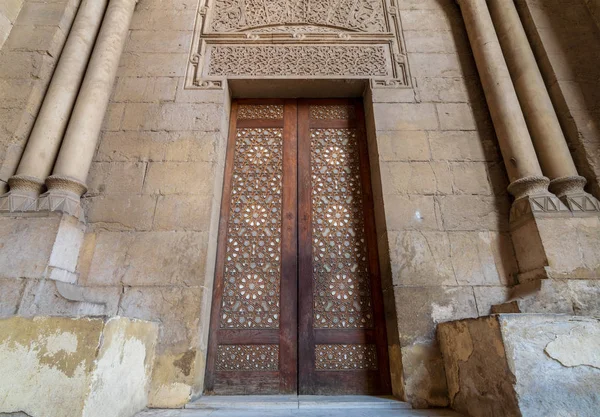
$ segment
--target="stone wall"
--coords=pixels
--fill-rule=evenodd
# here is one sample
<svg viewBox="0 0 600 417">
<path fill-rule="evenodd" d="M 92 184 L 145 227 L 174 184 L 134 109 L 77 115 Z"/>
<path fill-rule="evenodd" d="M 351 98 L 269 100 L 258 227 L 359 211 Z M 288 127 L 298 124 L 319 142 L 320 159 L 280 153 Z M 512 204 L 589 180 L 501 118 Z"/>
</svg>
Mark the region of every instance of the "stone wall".
<svg viewBox="0 0 600 417">
<path fill-rule="evenodd" d="M 88 182 L 89 190 L 83 200 L 88 225 L 77 265 L 77 288 L 47 279 L 44 267 L 31 275 L 7 273 L 0 282 L 7 296 L 0 300 L 1 315 L 55 314 L 60 315 L 95 314 L 119 315 L 157 321 L 161 324 L 150 397 L 151 406 L 178 407 L 202 391 L 205 351 L 212 291 L 225 142 L 229 110 L 229 91 L 183 89 L 199 0 L 139 0 Z M 389 337 L 398 345 L 391 352 L 401 358 L 394 371 L 396 392 L 419 407 L 448 405 L 448 392 L 441 353 L 434 334 L 437 323 L 489 314 L 491 305 L 505 301 L 508 286 L 514 285 L 517 268 L 508 228 L 510 199 L 506 191 L 507 179 L 456 0 L 398 0 L 398 5 L 415 89 L 376 89 L 365 94 L 382 258 L 386 292 L 394 305 L 398 326 Z M 45 3 L 28 0 L 0 55 L 0 98 L 2 168 L 0 180 L 7 181 L 17 163 L 78 2 L 74 0 Z M 50 215 L 50 220 L 5 218 L 0 233 L 5 244 L 36 230 L 35 222 L 58 228 L 60 221 Z M 595 182 L 594 159 L 579 151 L 591 149 L 584 134 L 579 148 L 574 148 L 579 162 L 587 164 L 586 177 Z M 568 103 L 566 108 L 572 116 L 577 108 Z"/>
<path fill-rule="evenodd" d="M 508 229 L 509 198 L 506 192 L 506 176 L 458 5 L 452 0 L 398 1 L 411 70 L 415 82 L 414 97 L 401 101 L 388 91 L 374 90 L 373 95 L 380 172 L 392 277 L 401 347 L 405 397 L 416 406 L 447 406 L 446 382 L 441 356 L 435 340 L 435 326 L 440 322 L 488 314 L 490 306 L 488 295 L 505 289 L 514 282 L 516 264 Z"/>
<path fill-rule="evenodd" d="M 550 0 L 546 1 L 526 0 L 516 0 L 517 5 L 549 91 L 579 171 L 588 181 L 588 190 L 598 198 L 600 194 L 600 187 L 598 183 L 600 176 L 600 127 L 598 122 L 600 113 L 600 94 L 597 87 L 597 81 L 600 76 L 600 55 L 597 50 L 600 39 L 600 29 L 590 12 L 586 4 L 594 5 L 594 1 L 578 0 Z"/>
<path fill-rule="evenodd" d="M 79 4 L 79 0 L 58 0 L 50 2 L 34 0 L 24 0 L 21 12 L 18 0 L 7 0 L 0 5 L 0 14 L 5 6 L 14 18 L 14 26 L 0 51 L 0 161 L 0 192 L 7 192 L 6 183 L 9 177 L 14 174 L 43 98 L 54 68 L 65 41 Z"/>
<path fill-rule="evenodd" d="M 0 50 L 8 37 L 11 31 L 19 13 L 23 5 L 24 0 L 9 0 L 0 4 Z"/>
<path fill-rule="evenodd" d="M 137 6 L 95 159 L 88 180 L 89 190 L 84 199 L 88 224 L 85 252 L 80 259 L 81 274 L 79 284 L 88 287 L 112 287 L 122 292 L 117 311 L 121 315 L 159 321 L 162 325 L 151 393 L 151 406 L 180 406 L 189 400 L 192 388 L 201 389 L 204 369 L 205 342 L 208 322 L 212 283 L 223 165 L 218 165 L 223 158 L 228 110 L 224 92 L 184 91 L 184 78 L 196 14 L 197 0 L 164 1 L 156 0 L 141 0 Z"/>
</svg>

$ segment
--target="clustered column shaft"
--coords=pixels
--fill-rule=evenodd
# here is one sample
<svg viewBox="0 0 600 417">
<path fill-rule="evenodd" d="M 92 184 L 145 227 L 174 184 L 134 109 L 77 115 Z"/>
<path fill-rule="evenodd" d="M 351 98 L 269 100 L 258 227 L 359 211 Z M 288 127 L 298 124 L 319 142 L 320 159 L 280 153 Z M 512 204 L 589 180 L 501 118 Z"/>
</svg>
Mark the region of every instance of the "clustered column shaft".
<svg viewBox="0 0 600 417">
<path fill-rule="evenodd" d="M 517 199 L 532 195 L 546 193 L 549 181 L 543 174 L 522 112 L 519 103 L 501 47 L 485 0 L 459 0 L 469 38 L 492 118 L 497 134 L 501 150 L 510 181 L 509 190 Z"/>
<path fill-rule="evenodd" d="M 11 193 L 19 202 L 20 209 L 35 208 L 36 200 L 44 185 L 44 181 L 51 172 L 56 157 L 87 66 L 101 22 L 105 13 L 108 0 L 84 0 L 81 4 L 64 47 L 33 129 L 15 175 L 8 180 Z"/>
<path fill-rule="evenodd" d="M 510 181 L 509 190 L 517 199 L 535 195 L 550 195 L 547 187 L 571 207 L 570 197 L 575 196 L 590 201 L 594 207 L 600 207 L 594 197 L 584 192 L 586 179 L 578 174 L 551 100 L 513 0 L 458 0 L 465 22 L 469 38 L 501 148 Z"/>
<path fill-rule="evenodd" d="M 505 0 L 488 0 L 488 5 L 515 87 L 543 172 L 551 179 L 550 190 L 559 197 L 565 199 L 569 196 L 584 194 L 583 188 L 587 182 L 585 178 L 579 175 L 568 146 L 552 102 L 514 2 Z"/>
<path fill-rule="evenodd" d="M 114 82 L 137 0 L 84 0 L 81 6 L 59 62 L 41 111 L 20 163 L 17 174 L 8 181 L 12 191 L 3 197 L 4 201 L 18 201 L 18 204 L 9 204 L 9 211 L 47 210 L 64 212 L 81 217 L 80 197 L 87 189 L 86 182 Z M 37 198 L 45 182 L 48 192 Z M 8 209 L 4 203 L 2 210 Z M 28 201 L 25 205 L 23 197 Z"/>
</svg>

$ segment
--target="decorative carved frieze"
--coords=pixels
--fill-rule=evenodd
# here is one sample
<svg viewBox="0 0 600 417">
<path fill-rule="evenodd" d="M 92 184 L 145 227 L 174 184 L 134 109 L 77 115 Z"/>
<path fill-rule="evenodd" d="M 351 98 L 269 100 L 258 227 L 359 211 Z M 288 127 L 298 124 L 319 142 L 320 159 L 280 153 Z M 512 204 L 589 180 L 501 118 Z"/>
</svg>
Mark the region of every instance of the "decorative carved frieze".
<svg viewBox="0 0 600 417">
<path fill-rule="evenodd" d="M 395 0 L 200 0 L 199 10 L 186 83 L 186 88 L 221 89 L 225 79 L 280 78 L 325 79 L 368 79 L 375 88 L 410 87 L 410 78 L 400 24 L 397 14 Z"/>
</svg>

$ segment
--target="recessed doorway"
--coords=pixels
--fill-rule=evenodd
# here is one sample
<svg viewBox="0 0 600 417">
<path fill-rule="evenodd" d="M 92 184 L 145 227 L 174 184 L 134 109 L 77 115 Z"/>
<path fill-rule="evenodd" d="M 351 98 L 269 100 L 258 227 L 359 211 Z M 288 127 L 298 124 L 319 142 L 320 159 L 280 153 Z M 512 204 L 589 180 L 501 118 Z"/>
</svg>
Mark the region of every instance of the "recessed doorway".
<svg viewBox="0 0 600 417">
<path fill-rule="evenodd" d="M 296 393 L 304 395 L 391 394 L 385 323 L 377 250 L 369 163 L 362 101 L 353 99 L 293 100 L 234 100 L 232 107 L 219 235 L 216 276 L 212 307 L 205 391 L 209 394 L 281 394 Z"/>
</svg>

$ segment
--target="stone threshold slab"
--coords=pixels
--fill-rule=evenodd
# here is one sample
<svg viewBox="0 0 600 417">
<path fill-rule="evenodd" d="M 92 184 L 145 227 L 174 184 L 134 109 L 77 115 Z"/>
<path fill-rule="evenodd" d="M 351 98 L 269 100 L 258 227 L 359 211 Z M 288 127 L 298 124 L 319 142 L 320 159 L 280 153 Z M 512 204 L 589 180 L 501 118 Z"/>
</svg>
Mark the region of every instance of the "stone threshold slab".
<svg viewBox="0 0 600 417">
<path fill-rule="evenodd" d="M 404 409 L 389 409 L 347 408 L 335 409 L 331 408 L 319 409 L 315 408 L 313 409 L 279 409 L 273 410 L 261 409 L 248 409 L 244 410 L 238 409 L 198 409 L 168 410 L 147 410 L 136 415 L 136 417 L 463 417 L 460 415 L 450 410 L 442 409 L 420 410 Z"/>
<path fill-rule="evenodd" d="M 187 405 L 186 409 L 217 409 L 221 410 L 248 409 L 361 409 L 376 409 L 380 410 L 385 409 L 395 410 L 402 409 L 412 409 L 409 404 L 398 400 L 390 396 L 364 396 L 360 395 L 346 396 L 322 396 L 300 395 L 282 395 L 264 396 L 259 395 L 255 396 L 205 396 Z"/>
</svg>

